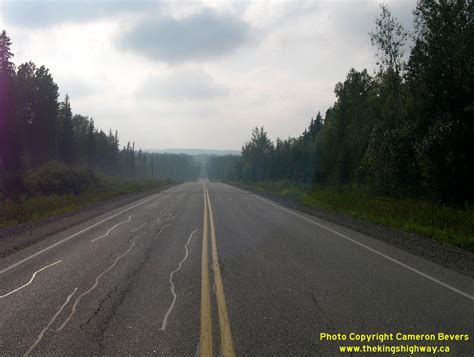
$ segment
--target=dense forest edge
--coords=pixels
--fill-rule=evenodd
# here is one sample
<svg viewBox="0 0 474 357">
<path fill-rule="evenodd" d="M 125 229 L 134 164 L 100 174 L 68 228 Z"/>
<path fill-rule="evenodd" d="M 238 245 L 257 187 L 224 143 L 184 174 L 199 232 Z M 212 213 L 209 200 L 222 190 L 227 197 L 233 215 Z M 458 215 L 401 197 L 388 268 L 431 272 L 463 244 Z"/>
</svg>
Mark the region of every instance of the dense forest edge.
<svg viewBox="0 0 474 357">
<path fill-rule="evenodd" d="M 345 80 L 335 86 L 336 102 L 323 114 L 318 112 L 300 137 L 271 141 L 265 129 L 256 127 L 252 132 L 250 140 L 242 146 L 242 157 L 228 156 L 211 158 L 207 165 L 210 179 L 229 181 L 282 195 L 292 196 L 304 203 L 342 212 L 426 236 L 470 250 L 474 250 L 474 211 L 473 207 L 474 187 L 474 122 L 473 118 L 474 40 L 473 1 L 419 1 L 414 11 L 414 32 L 408 33 L 398 19 L 394 17 L 386 6 L 382 6 L 373 31 L 368 35 L 376 51 L 378 67 L 372 76 L 366 69 L 359 71 L 351 68 Z"/>
<path fill-rule="evenodd" d="M 184 154 L 153 153 L 135 149 L 135 143 L 128 142 L 121 146 L 118 132 L 110 129 L 107 133 L 96 127 L 93 118 L 80 114 L 73 114 L 70 98 L 66 93 L 63 101 L 59 101 L 59 88 L 46 66 L 36 66 L 32 61 L 16 66 L 12 60 L 14 55 L 11 51 L 12 43 L 5 30 L 0 35 L 0 227 L 5 227 L 71 211 L 125 194 L 164 187 L 172 181 L 176 182 L 196 180 L 201 164 L 191 156 Z"/>
</svg>

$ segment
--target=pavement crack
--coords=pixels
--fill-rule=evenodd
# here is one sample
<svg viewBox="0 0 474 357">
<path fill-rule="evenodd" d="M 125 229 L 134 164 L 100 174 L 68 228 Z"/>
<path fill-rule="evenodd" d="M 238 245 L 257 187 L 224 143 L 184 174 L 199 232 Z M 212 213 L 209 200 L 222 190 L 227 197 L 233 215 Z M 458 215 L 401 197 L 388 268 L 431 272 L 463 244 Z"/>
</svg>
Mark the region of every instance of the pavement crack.
<svg viewBox="0 0 474 357">
<path fill-rule="evenodd" d="M 145 264 L 148 260 L 152 250 L 147 244 L 141 244 L 134 242 L 135 246 L 141 249 L 137 250 L 142 253 L 134 268 L 129 271 L 125 276 L 120 278 L 120 282 L 114 286 L 111 290 L 99 303 L 93 313 L 83 325 L 82 330 L 88 334 L 97 344 L 97 352 L 99 356 L 106 349 L 107 331 L 118 312 L 120 307 L 137 281 L 136 277 L 140 272 Z M 156 241 L 151 238 L 148 242 L 152 245 Z"/>
<path fill-rule="evenodd" d="M 99 284 L 99 282 L 104 275 L 115 267 L 119 260 L 129 253 L 135 245 L 135 243 L 129 247 L 127 251 L 122 254 L 115 259 L 112 265 L 111 265 L 105 270 L 97 276 L 93 285 L 86 291 L 79 295 L 74 304 L 69 315 L 65 321 L 63 323 L 56 331 L 60 331 L 64 328 L 74 315 L 76 313 L 77 307 L 83 297 L 91 293 Z"/>
<path fill-rule="evenodd" d="M 95 242 L 96 241 L 107 237 L 113 230 L 122 225 L 129 222 L 132 222 L 132 219 L 133 215 L 130 215 L 127 220 L 123 221 L 118 223 L 112 227 L 104 234 L 91 240 L 91 242 Z"/>
<path fill-rule="evenodd" d="M 114 286 L 112 290 L 99 302 L 98 306 L 94 309 L 93 313 L 84 323 L 80 324 L 80 328 L 85 332 L 89 334 L 89 333 L 86 328 L 101 312 L 104 305 L 118 292 L 120 284 Z"/>
<path fill-rule="evenodd" d="M 179 263 L 177 268 L 170 273 L 169 281 L 170 285 L 170 290 L 173 296 L 172 302 L 171 303 L 163 319 L 162 325 L 160 329 L 160 331 L 165 331 L 166 329 L 168 319 L 174 307 L 177 297 L 177 295 L 175 291 L 175 286 L 173 280 L 173 278 L 174 274 L 178 272 L 182 267 L 184 262 L 185 262 L 189 255 L 189 251 L 188 246 L 194 234 L 197 230 L 198 229 L 194 229 L 190 234 L 188 239 L 184 247 L 185 249 L 185 254 L 183 258 Z"/>
<path fill-rule="evenodd" d="M 28 282 L 13 290 L 3 295 L 0 295 L 0 299 L 4 298 L 24 288 L 32 283 L 35 278 L 37 274 L 44 270 L 48 269 L 50 267 L 62 262 L 62 260 L 59 260 L 46 266 L 34 272 L 31 278 Z"/>
<path fill-rule="evenodd" d="M 53 324 L 56 319 L 62 312 L 65 307 L 69 302 L 72 297 L 76 292 L 79 289 L 75 288 L 72 293 L 70 293 L 66 299 L 66 300 L 48 323 L 46 327 L 42 330 L 35 341 L 26 352 L 25 351 L 24 357 L 31 355 L 30 354 L 36 347 L 41 341 L 43 338 L 45 333 L 49 330 L 51 325 Z"/>
</svg>

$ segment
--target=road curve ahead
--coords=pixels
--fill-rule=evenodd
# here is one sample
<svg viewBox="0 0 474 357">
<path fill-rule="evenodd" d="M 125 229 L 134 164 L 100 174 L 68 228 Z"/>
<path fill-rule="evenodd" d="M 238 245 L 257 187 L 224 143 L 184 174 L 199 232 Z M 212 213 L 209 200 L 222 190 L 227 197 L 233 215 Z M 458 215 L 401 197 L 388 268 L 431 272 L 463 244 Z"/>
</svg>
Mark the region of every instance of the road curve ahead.
<svg viewBox="0 0 474 357">
<path fill-rule="evenodd" d="M 146 356 L 150 355 L 173 356 L 340 356 L 340 346 L 364 345 L 355 341 L 334 341 L 338 336 L 355 336 L 382 334 L 425 336 L 422 341 L 379 340 L 368 344 L 376 346 L 448 346 L 455 356 L 473 356 L 474 280 L 371 238 L 286 208 L 261 197 L 222 183 L 211 183 L 204 179 L 194 183 L 186 183 L 140 200 L 61 232 L 0 261 L 0 356 Z M 426 341 L 433 333 L 438 338 L 438 333 L 469 335 L 469 341 Z M 322 332 L 333 337 L 321 339 Z"/>
</svg>

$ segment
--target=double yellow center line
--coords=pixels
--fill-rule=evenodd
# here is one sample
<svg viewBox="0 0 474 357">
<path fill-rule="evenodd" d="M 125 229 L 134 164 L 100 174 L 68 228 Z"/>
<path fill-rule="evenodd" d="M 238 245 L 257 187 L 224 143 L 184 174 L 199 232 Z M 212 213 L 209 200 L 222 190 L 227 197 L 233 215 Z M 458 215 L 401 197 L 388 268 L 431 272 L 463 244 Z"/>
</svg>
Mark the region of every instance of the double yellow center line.
<svg viewBox="0 0 474 357">
<path fill-rule="evenodd" d="M 212 260 L 212 268 L 214 279 L 220 334 L 221 355 L 225 357 L 231 357 L 235 356 L 235 352 L 227 310 L 221 273 L 218 259 L 217 250 L 216 236 L 211 203 L 208 191 L 205 185 L 203 185 L 204 199 L 204 211 L 202 240 L 202 249 L 201 312 L 200 354 L 202 357 L 213 357 L 212 328 L 210 291 L 208 264 L 208 237 L 209 235 L 208 222 L 210 227 Z"/>
</svg>

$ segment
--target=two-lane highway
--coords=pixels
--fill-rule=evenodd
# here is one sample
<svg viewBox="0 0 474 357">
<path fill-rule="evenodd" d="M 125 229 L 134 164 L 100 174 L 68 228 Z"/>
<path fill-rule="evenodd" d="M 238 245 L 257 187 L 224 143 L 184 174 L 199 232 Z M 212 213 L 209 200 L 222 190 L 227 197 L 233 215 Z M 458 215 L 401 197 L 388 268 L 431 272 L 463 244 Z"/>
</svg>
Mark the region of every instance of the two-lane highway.
<svg viewBox="0 0 474 357">
<path fill-rule="evenodd" d="M 320 333 L 375 333 L 398 332 L 420 334 L 454 333 L 474 335 L 474 280 L 454 272 L 371 238 L 286 208 L 266 199 L 228 185 L 201 180 L 180 185 L 130 204 L 59 233 L 0 261 L 0 356 L 45 355 L 105 355 L 109 356 L 134 355 L 204 356 L 235 355 L 264 356 L 339 355 L 339 343 L 320 340 Z M 474 352 L 471 340 L 467 342 L 448 342 L 455 355 L 468 356 Z"/>
</svg>

